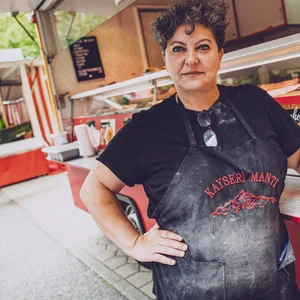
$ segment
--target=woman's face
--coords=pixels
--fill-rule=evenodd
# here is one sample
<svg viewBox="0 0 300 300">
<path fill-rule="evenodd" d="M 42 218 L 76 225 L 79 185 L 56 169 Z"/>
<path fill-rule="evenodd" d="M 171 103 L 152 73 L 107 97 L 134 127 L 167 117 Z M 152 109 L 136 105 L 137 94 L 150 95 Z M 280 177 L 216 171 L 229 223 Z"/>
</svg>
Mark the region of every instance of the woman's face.
<svg viewBox="0 0 300 300">
<path fill-rule="evenodd" d="M 199 24 L 195 24 L 195 29 L 192 34 L 188 35 L 185 33 L 186 25 L 182 25 L 177 28 L 173 37 L 168 42 L 166 50 L 163 54 L 164 60 L 168 71 L 177 88 L 184 90 L 188 92 L 195 91 L 208 91 L 215 87 L 217 79 L 217 73 L 219 70 L 224 51 L 223 50 L 219 51 L 215 39 L 211 30 Z"/>
</svg>

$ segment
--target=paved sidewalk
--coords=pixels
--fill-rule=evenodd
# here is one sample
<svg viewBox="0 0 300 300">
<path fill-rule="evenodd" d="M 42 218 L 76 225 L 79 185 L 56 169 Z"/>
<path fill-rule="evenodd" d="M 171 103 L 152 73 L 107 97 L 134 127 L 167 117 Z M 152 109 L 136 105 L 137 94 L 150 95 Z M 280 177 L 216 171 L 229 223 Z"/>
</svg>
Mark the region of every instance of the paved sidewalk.
<svg viewBox="0 0 300 300">
<path fill-rule="evenodd" d="M 127 300 L 121 294 L 111 287 L 105 282 L 99 278 L 97 274 L 66 251 L 52 238 L 31 221 L 31 214 L 27 212 L 17 203 L 6 198 L 4 194 L 0 192 L 0 291 L 0 300 L 85 300 Z"/>
<path fill-rule="evenodd" d="M 104 235 L 96 225 L 89 214 L 82 211 L 74 206 L 67 175 L 64 173 L 59 175 L 43 177 L 21 183 L 0 189 L 7 197 L 13 199 L 32 215 L 36 224 L 51 236 L 67 250 L 81 261 L 129 300 L 143 300 L 156 299 L 152 292 L 152 272 L 149 270 L 139 265 L 136 261 L 129 257 L 108 239 Z M 89 300 L 93 298 L 83 298 L 80 300 Z"/>
</svg>

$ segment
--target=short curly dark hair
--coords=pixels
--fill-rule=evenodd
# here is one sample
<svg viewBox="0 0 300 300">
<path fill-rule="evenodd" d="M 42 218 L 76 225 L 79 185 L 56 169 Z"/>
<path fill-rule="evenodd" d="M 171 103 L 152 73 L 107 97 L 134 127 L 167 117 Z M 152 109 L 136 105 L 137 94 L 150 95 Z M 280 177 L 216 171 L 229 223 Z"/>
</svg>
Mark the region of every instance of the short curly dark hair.
<svg viewBox="0 0 300 300">
<path fill-rule="evenodd" d="M 166 10 L 160 13 L 156 21 L 152 24 L 152 28 L 154 39 L 159 43 L 162 50 L 166 51 L 167 43 L 172 37 L 179 25 L 187 24 L 186 34 L 191 34 L 195 28 L 195 24 L 200 24 L 211 30 L 213 34 L 220 51 L 224 47 L 225 39 L 225 31 L 228 25 L 228 5 L 222 0 L 174 0 Z"/>
</svg>

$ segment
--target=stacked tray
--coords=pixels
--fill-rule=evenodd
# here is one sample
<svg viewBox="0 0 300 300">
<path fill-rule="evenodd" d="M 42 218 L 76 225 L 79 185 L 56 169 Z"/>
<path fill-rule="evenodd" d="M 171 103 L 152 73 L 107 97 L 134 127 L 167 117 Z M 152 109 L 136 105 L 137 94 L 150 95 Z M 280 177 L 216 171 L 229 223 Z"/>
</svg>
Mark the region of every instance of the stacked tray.
<svg viewBox="0 0 300 300">
<path fill-rule="evenodd" d="M 79 152 L 79 146 L 78 142 L 73 142 L 71 143 L 70 143 L 58 146 L 53 146 L 45 148 L 42 149 L 42 152 L 47 153 L 47 159 L 52 160 L 60 161 L 64 161 L 80 157 Z"/>
</svg>

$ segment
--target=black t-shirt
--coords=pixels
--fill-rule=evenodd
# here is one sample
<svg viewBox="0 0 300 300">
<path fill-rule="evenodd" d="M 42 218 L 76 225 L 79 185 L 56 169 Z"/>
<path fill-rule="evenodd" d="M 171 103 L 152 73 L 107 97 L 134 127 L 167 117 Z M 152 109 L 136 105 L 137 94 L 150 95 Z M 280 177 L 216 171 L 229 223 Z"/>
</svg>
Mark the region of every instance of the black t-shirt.
<svg viewBox="0 0 300 300">
<path fill-rule="evenodd" d="M 119 179 L 129 186 L 142 183 L 149 199 L 148 216 L 150 217 L 165 193 L 174 176 L 190 147 L 188 137 L 180 113 L 178 105 L 174 95 L 148 110 L 134 114 L 130 122 L 122 128 L 108 145 L 104 152 L 97 159 L 108 167 Z M 270 96 L 266 92 L 255 86 L 249 85 L 230 87 L 219 86 L 220 90 L 231 100 L 258 138 L 270 143 L 278 144 L 286 157 L 292 156 L 300 147 L 300 128 L 282 107 Z M 208 110 L 211 117 L 212 127 L 217 136 L 219 147 L 232 148 L 250 139 L 250 135 L 222 94 L 218 99 Z M 198 144 L 204 145 L 203 134 L 206 129 L 201 127 L 197 121 L 197 111 L 186 110 Z"/>
</svg>

